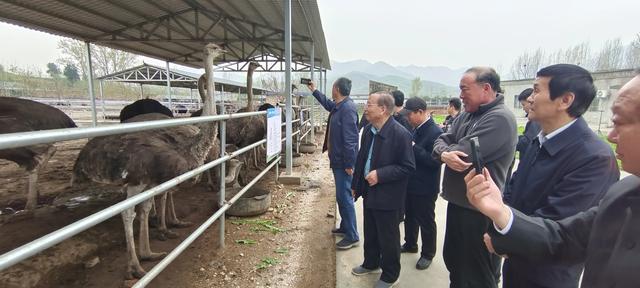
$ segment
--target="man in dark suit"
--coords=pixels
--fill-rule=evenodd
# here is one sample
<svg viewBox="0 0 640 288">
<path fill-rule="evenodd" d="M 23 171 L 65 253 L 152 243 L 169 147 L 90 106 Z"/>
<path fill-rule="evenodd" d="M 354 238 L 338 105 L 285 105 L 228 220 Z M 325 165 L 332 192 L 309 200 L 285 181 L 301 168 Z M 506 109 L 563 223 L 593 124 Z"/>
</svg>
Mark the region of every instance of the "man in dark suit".
<svg viewBox="0 0 640 288">
<path fill-rule="evenodd" d="M 370 95 L 365 108 L 364 113 L 370 123 L 364 129 L 361 141 L 361 148 L 357 155 L 352 188 L 354 199 L 362 196 L 364 200 L 364 260 L 363 264 L 352 269 L 352 275 L 361 275 L 379 272 L 382 267 L 382 274 L 375 287 L 392 287 L 398 282 L 400 271 L 400 249 L 399 212 L 405 200 L 405 195 L 409 176 L 415 167 L 411 136 L 410 132 L 393 119 L 394 103 L 392 96 L 386 92 L 379 92 Z"/>
<path fill-rule="evenodd" d="M 455 119 L 460 115 L 461 111 L 462 104 L 460 98 L 450 98 L 448 102 L 447 112 L 448 114 L 445 119 L 441 126 L 443 132 L 448 132 L 449 127 L 450 127 Z"/>
<path fill-rule="evenodd" d="M 623 170 L 632 174 L 611 186 L 601 202 L 588 210 L 558 221 L 539 217 L 529 216 L 503 203 L 502 196 L 485 168 L 482 175 L 477 175 L 472 171 L 465 178 L 470 203 L 493 221 L 494 229 L 484 236 L 487 247 L 490 251 L 513 258 L 525 259 L 533 263 L 576 264 L 584 262 L 584 273 L 582 279 L 582 287 L 637 287 L 640 282 L 640 244 L 640 173 L 640 150 L 636 148 L 640 143 L 640 76 L 635 76 L 632 80 L 622 87 L 612 107 L 613 117 L 613 127 L 608 136 L 609 141 L 617 144 L 616 149 L 617 158 L 621 160 Z"/>
<path fill-rule="evenodd" d="M 529 119 L 540 124 L 541 132 L 527 144 L 527 150 L 521 158 L 518 168 L 504 192 L 504 201 L 512 207 L 527 215 L 557 220 L 571 216 L 597 205 L 612 184 L 619 180 L 620 174 L 615 157 L 609 145 L 600 139 L 589 127 L 581 115 L 586 112 L 595 96 L 596 92 L 591 75 L 587 70 L 576 65 L 558 64 L 542 68 L 537 74 L 532 93 L 529 97 Z M 570 265 L 558 264 L 539 265 L 518 257 L 512 257 L 505 260 L 502 272 L 505 288 L 518 287 L 547 287 L 570 288 L 577 287 L 582 271 L 582 263 Z"/>
<path fill-rule="evenodd" d="M 611 185 L 619 179 L 619 172 L 614 155 L 609 145 L 600 139 L 588 126 L 586 122 L 581 116 L 588 108 L 595 96 L 595 89 L 590 72 L 578 66 L 567 64 L 558 64 L 543 68 L 537 74 L 533 91 L 529 98 L 530 103 L 529 118 L 541 125 L 541 132 L 529 143 L 523 159 L 521 156 L 518 168 L 504 192 L 504 201 L 509 205 L 527 215 L 557 220 L 571 216 L 597 205 Z M 577 287 L 582 269 L 582 263 L 569 265 L 561 264 L 540 265 L 518 257 L 512 257 L 504 261 L 503 268 L 503 287 L 547 287 L 570 288 Z"/>
<path fill-rule="evenodd" d="M 401 248 L 401 252 L 417 253 L 417 235 L 421 233 L 422 245 L 420 257 L 416 264 L 416 269 L 423 270 L 429 268 L 436 251 L 436 240 L 435 203 L 440 190 L 440 179 L 441 163 L 431 157 L 434 142 L 443 132 L 429 115 L 426 103 L 422 98 L 415 97 L 407 100 L 404 108 L 407 112 L 408 121 L 413 127 L 413 150 L 417 169 L 410 175 L 405 206 L 405 220 L 404 224 L 405 234 L 405 242 Z"/>
<path fill-rule="evenodd" d="M 529 96 L 533 93 L 533 88 L 527 88 L 520 93 L 517 98 L 521 105 L 525 113 L 525 116 L 528 120 L 526 124 L 524 129 L 523 134 L 518 136 L 518 142 L 516 146 L 516 151 L 519 152 L 519 158 L 523 159 L 526 151 L 530 144 L 537 136 L 541 129 L 539 124 L 537 122 L 530 120 L 528 116 L 530 111 L 531 104 L 528 100 Z"/>
</svg>

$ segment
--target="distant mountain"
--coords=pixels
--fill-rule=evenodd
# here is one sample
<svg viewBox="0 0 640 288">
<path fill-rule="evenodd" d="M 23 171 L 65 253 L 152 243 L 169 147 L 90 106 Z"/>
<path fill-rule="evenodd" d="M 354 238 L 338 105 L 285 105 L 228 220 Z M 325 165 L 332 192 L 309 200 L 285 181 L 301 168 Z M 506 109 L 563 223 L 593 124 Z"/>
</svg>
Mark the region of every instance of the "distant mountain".
<svg viewBox="0 0 640 288">
<path fill-rule="evenodd" d="M 352 80 L 352 94 L 368 94 L 368 86 L 369 80 L 381 82 L 388 84 L 398 86 L 408 97 L 411 90 L 411 81 L 417 77 L 420 77 L 422 81 L 422 88 L 420 92 L 420 96 L 425 96 L 430 95 L 442 97 L 447 97 L 457 95 L 458 91 L 457 87 L 460 75 L 465 71 L 454 70 L 444 67 L 422 67 L 414 66 L 396 67 L 384 62 L 371 63 L 364 60 L 356 60 L 345 62 L 332 62 L 332 66 L 333 70 L 329 71 L 327 77 L 328 83 L 332 83 L 339 77 L 343 76 Z"/>
<path fill-rule="evenodd" d="M 408 66 L 403 66 L 397 67 L 397 69 L 411 75 L 414 75 L 422 79 L 440 83 L 456 87 L 458 86 L 461 75 L 467 70 L 463 68 L 459 69 L 453 69 L 446 67 L 424 67 L 412 65 Z"/>
</svg>

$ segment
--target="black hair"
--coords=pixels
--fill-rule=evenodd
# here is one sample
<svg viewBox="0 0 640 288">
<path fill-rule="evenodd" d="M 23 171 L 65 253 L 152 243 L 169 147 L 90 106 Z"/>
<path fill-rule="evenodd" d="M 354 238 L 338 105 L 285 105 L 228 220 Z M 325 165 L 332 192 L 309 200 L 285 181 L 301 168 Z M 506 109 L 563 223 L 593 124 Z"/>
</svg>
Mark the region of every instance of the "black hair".
<svg viewBox="0 0 640 288">
<path fill-rule="evenodd" d="M 492 68 L 488 67 L 473 67 L 468 69 L 465 73 L 474 73 L 476 77 L 476 83 L 488 83 L 494 91 L 498 93 L 504 92 L 500 86 L 500 78 L 496 71 Z"/>
<path fill-rule="evenodd" d="M 351 91 L 352 83 L 350 79 L 343 77 L 339 77 L 334 83 L 334 87 L 335 85 L 338 89 L 338 90 L 342 96 L 349 96 Z"/>
<path fill-rule="evenodd" d="M 517 96 L 518 101 L 524 101 L 533 93 L 533 89 L 532 88 L 528 88 L 524 90 Z"/>
<path fill-rule="evenodd" d="M 391 92 L 391 96 L 392 95 L 394 99 L 394 103 L 396 107 L 400 107 L 403 106 L 404 102 L 404 94 L 402 91 L 398 90 L 395 90 Z"/>
<path fill-rule="evenodd" d="M 453 107 L 456 111 L 460 111 L 462 106 L 461 101 L 459 98 L 450 98 L 448 102 L 449 104 L 449 106 L 453 106 Z"/>
<path fill-rule="evenodd" d="M 537 72 L 537 77 L 550 77 L 549 86 L 550 99 L 553 100 L 561 96 L 565 93 L 569 92 L 575 94 L 575 99 L 567 111 L 570 116 L 574 117 L 578 117 L 585 113 L 595 97 L 596 91 L 591 74 L 585 69 L 579 66 L 571 64 L 557 64 L 543 68 Z"/>
</svg>

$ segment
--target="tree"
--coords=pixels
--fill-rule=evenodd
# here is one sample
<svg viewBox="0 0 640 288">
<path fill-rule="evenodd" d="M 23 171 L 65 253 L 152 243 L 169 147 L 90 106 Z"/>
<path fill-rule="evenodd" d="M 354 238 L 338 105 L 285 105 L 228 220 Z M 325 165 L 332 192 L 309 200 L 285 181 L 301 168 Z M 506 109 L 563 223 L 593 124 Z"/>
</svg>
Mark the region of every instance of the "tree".
<svg viewBox="0 0 640 288">
<path fill-rule="evenodd" d="M 97 75 L 105 75 L 128 68 L 134 65 L 137 60 L 137 56 L 134 54 L 118 50 L 92 44 L 92 61 L 94 69 L 94 73 Z M 58 49 L 60 49 L 65 57 L 58 61 L 64 64 L 72 64 L 77 68 L 79 68 L 83 79 L 86 79 L 88 67 L 86 57 L 86 44 L 81 41 L 70 39 L 63 39 L 58 42 Z"/>
<path fill-rule="evenodd" d="M 595 60 L 595 64 L 594 68 L 596 71 L 600 70 L 610 70 L 621 69 L 623 66 L 624 48 L 620 37 L 612 40 L 607 40 L 601 50 L 597 54 Z"/>
<path fill-rule="evenodd" d="M 61 72 L 57 65 L 54 63 L 48 63 L 47 66 L 47 74 L 48 74 L 53 78 L 57 78 L 60 76 Z"/>
<path fill-rule="evenodd" d="M 625 52 L 625 64 L 626 68 L 640 68 L 640 32 L 638 35 L 637 33 L 637 38 L 628 45 Z"/>
<path fill-rule="evenodd" d="M 65 66 L 63 74 L 71 84 L 75 83 L 76 81 L 80 80 L 80 76 L 79 75 L 78 70 L 74 64 L 67 64 Z"/>
<path fill-rule="evenodd" d="M 1 63 L 0 65 L 0 73 L 5 72 L 5 69 L 3 65 Z"/>
<path fill-rule="evenodd" d="M 545 52 L 539 47 L 535 52 L 532 53 L 526 52 L 519 56 L 513 64 L 511 68 L 511 74 L 514 79 L 525 79 L 534 78 L 537 72 L 543 65 L 543 61 Z"/>
<path fill-rule="evenodd" d="M 419 95 L 423 85 L 422 84 L 420 77 L 417 77 L 413 79 L 411 83 L 411 96 L 417 97 Z"/>
</svg>

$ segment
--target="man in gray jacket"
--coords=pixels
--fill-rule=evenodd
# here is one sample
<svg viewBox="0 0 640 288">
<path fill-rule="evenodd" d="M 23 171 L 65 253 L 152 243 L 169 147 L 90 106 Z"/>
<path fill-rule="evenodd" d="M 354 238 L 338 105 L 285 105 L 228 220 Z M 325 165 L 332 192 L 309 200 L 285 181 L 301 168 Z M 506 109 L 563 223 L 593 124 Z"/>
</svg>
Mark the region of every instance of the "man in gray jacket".
<svg viewBox="0 0 640 288">
<path fill-rule="evenodd" d="M 464 105 L 464 112 L 456 118 L 449 130 L 438 138 L 434 144 L 433 157 L 446 164 L 441 195 L 448 201 L 445 241 L 443 249 L 443 256 L 446 266 L 450 273 L 450 287 L 496 287 L 499 281 L 500 259 L 488 251 L 484 245 L 483 238 L 491 223 L 488 218 L 477 211 L 467 200 L 464 177 L 471 166 L 470 138 L 475 137 L 479 138 L 481 159 L 500 189 L 504 186 L 514 156 L 517 139 L 517 133 L 515 116 L 504 104 L 504 96 L 500 94 L 500 78 L 494 69 L 486 67 L 473 67 L 466 71 L 460 81 L 460 97 Z"/>
</svg>

